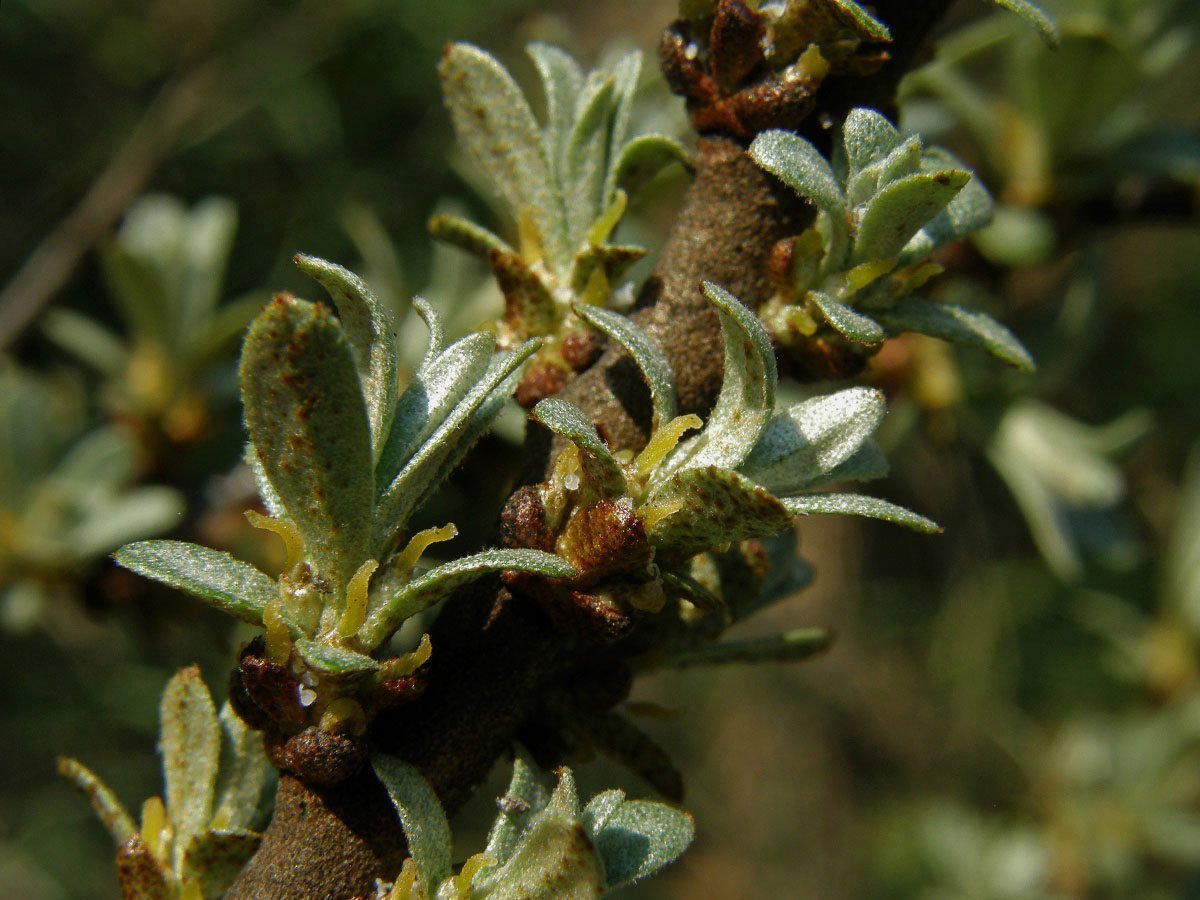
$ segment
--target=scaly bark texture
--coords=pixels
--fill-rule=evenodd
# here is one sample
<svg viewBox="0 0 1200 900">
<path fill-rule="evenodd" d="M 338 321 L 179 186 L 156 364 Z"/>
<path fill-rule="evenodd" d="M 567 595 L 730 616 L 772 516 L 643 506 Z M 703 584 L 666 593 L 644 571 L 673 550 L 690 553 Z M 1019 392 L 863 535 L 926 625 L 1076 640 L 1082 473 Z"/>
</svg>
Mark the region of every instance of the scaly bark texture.
<svg viewBox="0 0 1200 900">
<path fill-rule="evenodd" d="M 557 631 L 535 603 L 485 580 L 450 598 L 433 628 L 428 690 L 417 702 L 377 719 L 371 735 L 376 748 L 398 755 L 420 769 L 451 813 L 461 806 L 539 708 L 547 691 L 561 689 L 585 645 L 585 638 Z M 739 141 L 715 134 L 701 136 L 696 152 L 697 172 L 653 273 L 640 295 L 634 319 L 658 341 L 675 370 L 683 412 L 708 413 L 719 389 L 723 370 L 723 346 L 718 320 L 698 291 L 700 280 L 716 281 L 753 308 L 769 298 L 768 260 L 774 243 L 803 229 L 811 213 L 804 204 L 751 161 Z M 285 774 L 273 819 L 260 848 L 227 895 L 227 900 L 343 900 L 371 896 L 374 879 L 395 877 L 406 847 L 383 789 L 368 771 L 342 784 L 319 789 Z M 918 56 L 928 32 L 950 0 L 881 0 L 873 8 L 892 30 L 891 61 L 870 77 L 828 79 L 803 130 L 807 138 L 822 143 L 848 110 L 857 104 L 890 110 L 899 77 Z M 647 438 L 650 418 L 649 395 L 632 359 L 611 349 L 560 394 L 583 408 L 614 447 L 640 448 Z M 545 431 L 530 428 L 528 479 L 540 480 L 549 445 Z"/>
</svg>

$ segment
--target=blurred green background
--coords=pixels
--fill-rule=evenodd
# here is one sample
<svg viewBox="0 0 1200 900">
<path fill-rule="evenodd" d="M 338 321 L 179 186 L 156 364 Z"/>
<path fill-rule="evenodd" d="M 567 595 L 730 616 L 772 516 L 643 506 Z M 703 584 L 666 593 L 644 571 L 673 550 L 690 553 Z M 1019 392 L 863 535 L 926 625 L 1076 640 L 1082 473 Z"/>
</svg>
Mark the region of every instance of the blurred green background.
<svg viewBox="0 0 1200 900">
<path fill-rule="evenodd" d="M 821 519 L 801 522 L 801 553 L 817 567 L 814 586 L 742 628 L 745 635 L 827 624 L 840 636 L 828 655 L 795 668 L 730 668 L 657 674 L 634 688 L 644 725 L 686 771 L 699 837 L 680 863 L 628 893 L 646 898 L 1200 898 L 1200 228 L 1200 66 L 1195 53 L 1200 11 L 1190 0 L 1078 0 L 1048 5 L 1064 30 L 1063 48 L 1051 54 L 1018 19 L 966 1 L 954 9 L 937 56 L 904 83 L 901 121 L 972 164 L 1001 204 L 993 227 L 945 256 L 936 293 L 991 312 L 1015 330 L 1041 364 L 1033 377 L 923 338 L 892 340 L 864 377 L 890 394 L 885 439 L 894 472 L 876 492 L 938 519 L 946 533 L 928 539 L 877 524 Z M 189 537 L 271 564 L 276 548 L 251 534 L 240 516 L 253 489 L 238 465 L 241 437 L 233 372 L 238 332 L 255 306 L 276 289 L 312 293 L 289 259 L 304 250 L 360 270 L 404 319 L 409 296 L 424 292 L 464 330 L 493 315 L 500 302 L 467 254 L 432 247 L 423 224 L 434 210 L 456 205 L 502 232 L 507 228 L 453 147 L 434 72 L 442 46 L 453 38 L 481 43 L 531 83 L 520 49 L 530 39 L 554 40 L 591 65 L 610 44 L 652 50 L 675 3 L 373 0 L 235 3 L 230 0 L 6 0 L 0 7 L 0 104 L 8 122 L 0 139 L 0 614 L 0 898 L 115 898 L 111 843 L 85 803 L 53 773 L 56 754 L 79 757 L 133 807 L 160 789 L 154 746 L 159 691 L 176 668 L 198 661 L 218 695 L 240 639 L 199 605 L 137 581 L 104 561 L 119 542 L 156 533 Z M 467 466 L 444 505 L 502 501 L 518 415 L 490 446 L 491 469 Z M 653 246 L 668 225 L 684 180 L 675 172 L 637 196 L 626 236 Z M 644 127 L 685 136 L 682 111 L 648 64 L 641 113 Z M 475 851 L 506 773 L 499 771 L 458 823 L 460 855 Z M 581 772 L 582 787 L 650 788 L 601 760 Z"/>
</svg>

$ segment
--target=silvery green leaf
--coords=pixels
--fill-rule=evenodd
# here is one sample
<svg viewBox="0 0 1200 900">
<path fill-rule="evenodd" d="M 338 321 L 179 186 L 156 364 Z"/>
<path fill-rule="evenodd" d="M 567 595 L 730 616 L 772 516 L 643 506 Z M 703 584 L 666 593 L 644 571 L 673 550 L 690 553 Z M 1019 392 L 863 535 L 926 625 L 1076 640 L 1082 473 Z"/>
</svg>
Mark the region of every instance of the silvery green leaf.
<svg viewBox="0 0 1200 900">
<path fill-rule="evenodd" d="M 825 475 L 807 486 L 812 488 L 845 481 L 866 481 L 885 477 L 889 470 L 888 460 L 877 444 L 868 438 L 857 451 Z"/>
<path fill-rule="evenodd" d="M 139 198 L 128 209 L 114 241 L 105 247 L 101 259 L 109 289 L 132 333 L 139 336 L 174 345 L 177 334 L 177 319 L 180 311 L 184 235 L 187 217 L 186 207 L 178 198 L 164 194 L 150 194 Z"/>
<path fill-rule="evenodd" d="M 263 611 L 268 603 L 279 596 L 279 586 L 275 581 L 254 567 L 233 557 L 227 553 L 191 543 L 167 540 L 152 540 L 129 544 L 119 549 L 112 557 L 118 564 L 129 570 L 195 596 L 216 608 L 243 621 L 261 626 Z"/>
<path fill-rule="evenodd" d="M 606 176 L 601 196 L 605 201 L 614 194 L 620 174 L 620 157 L 625 146 L 633 109 L 633 101 L 641 71 L 642 58 L 640 52 L 634 51 L 623 55 L 611 69 L 614 80 L 613 106 L 606 158 Z"/>
<path fill-rule="evenodd" d="M 748 151 L 758 165 L 779 178 L 792 189 L 839 222 L 843 221 L 849 207 L 836 177 L 828 162 L 812 144 L 795 134 L 780 130 L 769 130 L 761 133 L 755 138 Z"/>
<path fill-rule="evenodd" d="M 655 341 L 627 317 L 617 312 L 598 307 L 579 304 L 574 307 L 577 314 L 587 322 L 622 344 L 634 358 L 649 386 L 654 412 L 654 429 L 678 416 L 678 403 L 675 390 L 674 376 L 669 363 Z"/>
<path fill-rule="evenodd" d="M 607 158 L 610 118 L 613 102 L 614 80 L 598 72 L 592 72 L 576 100 L 575 120 L 568 141 L 563 172 L 564 190 L 563 197 L 567 222 L 566 258 L 559 257 L 560 268 L 565 269 L 576 248 L 585 241 L 591 225 L 607 206 L 603 193 L 607 172 Z"/>
<path fill-rule="evenodd" d="M 715 306 L 721 322 L 724 341 L 724 372 L 721 390 L 704 430 L 698 435 L 680 444 L 660 470 L 663 477 L 682 467 L 700 468 L 710 466 L 734 470 L 754 446 L 773 409 L 777 379 L 775 356 L 759 318 L 725 289 L 705 281 L 701 286 L 704 294 Z"/>
<path fill-rule="evenodd" d="M 282 502 L 266 474 L 262 463 L 252 444 L 247 442 L 244 449 L 243 460 L 252 472 L 259 496 L 270 516 L 277 518 L 286 518 L 287 514 Z"/>
<path fill-rule="evenodd" d="M 265 756 L 262 733 L 248 727 L 227 702 L 222 707 L 218 716 L 222 732 L 222 740 L 215 808 L 209 826 L 217 832 L 241 831 L 255 826 L 263 795 L 273 771 Z"/>
<path fill-rule="evenodd" d="M 443 564 L 412 580 L 381 606 L 370 613 L 358 636 L 359 644 L 372 650 L 393 634 L 403 621 L 465 584 L 490 573 L 510 569 L 535 573 L 556 579 L 570 578 L 578 574 L 570 564 L 554 554 L 528 549 L 495 549 L 484 551 Z"/>
<path fill-rule="evenodd" d="M 684 558 L 728 542 L 767 536 L 791 528 L 791 515 L 780 501 L 754 482 L 734 472 L 712 466 L 701 468 L 685 468 L 672 475 L 653 491 L 649 499 L 658 505 L 679 501 L 682 509 L 657 521 L 647 532 L 651 544 L 673 558 Z"/>
<path fill-rule="evenodd" d="M 849 113 L 843 125 L 843 146 L 851 177 L 863 169 L 891 153 L 900 143 L 900 133 L 888 119 L 876 111 L 866 107 L 857 107 Z"/>
<path fill-rule="evenodd" d="M 202 900 L 220 900 L 261 843 L 261 835 L 251 831 L 241 830 L 208 830 L 202 834 L 194 836 L 183 851 L 182 875 L 186 878 L 194 878 L 199 883 Z"/>
<path fill-rule="evenodd" d="M 281 294 L 252 323 L 244 343 L 239 374 L 247 429 L 258 458 L 320 573 L 343 589 L 363 560 L 369 558 L 373 497 L 370 425 L 351 350 L 338 319 L 323 307 Z"/>
<path fill-rule="evenodd" d="M 371 756 L 372 768 L 386 789 L 403 825 L 410 853 L 416 866 L 418 881 L 425 897 L 434 898 L 438 885 L 451 875 L 452 851 L 452 839 L 446 816 L 434 791 L 415 767 L 397 758 L 377 752 Z"/>
<path fill-rule="evenodd" d="M 890 32 L 886 25 L 867 12 L 865 8 L 853 0 L 831 0 L 832 4 L 839 8 L 847 17 L 853 21 L 857 29 L 863 37 L 878 41 L 891 41 Z"/>
<path fill-rule="evenodd" d="M 885 186 L 900 178 L 914 174 L 920 170 L 922 159 L 922 145 L 919 137 L 913 136 L 904 141 L 883 158 L 871 164 L 851 177 L 847 184 L 847 194 L 851 206 L 858 206 L 865 203 Z"/>
<path fill-rule="evenodd" d="M 681 572 L 661 571 L 659 577 L 667 594 L 687 601 L 697 608 L 705 610 L 715 610 L 724 609 L 726 605 L 722 599 L 713 593 L 697 580 Z"/>
<path fill-rule="evenodd" d="M 379 491 L 387 488 L 417 449 L 437 428 L 484 374 L 493 356 L 495 336 L 487 333 L 477 332 L 466 336 L 443 350 L 431 361 L 422 364 L 398 402 L 391 432 L 376 466 L 376 484 Z"/>
<path fill-rule="evenodd" d="M 531 340 L 515 350 L 494 355 L 476 383 L 445 416 L 403 463 L 403 467 L 380 496 L 377 506 L 375 529 L 375 541 L 379 554 L 390 543 L 395 531 L 438 487 L 486 429 L 514 388 L 518 368 L 541 346 L 539 341 Z"/>
<path fill-rule="evenodd" d="M 914 332 L 983 349 L 999 359 L 1023 371 L 1030 372 L 1036 370 L 1036 364 L 1028 352 L 1012 332 L 987 314 L 952 304 L 940 303 L 909 296 L 892 309 L 876 313 L 879 319 L 891 332 Z"/>
<path fill-rule="evenodd" d="M 41 329 L 51 342 L 103 375 L 112 378 L 121 377 L 129 363 L 129 354 L 120 337 L 104 325 L 88 316 L 67 308 L 51 308 L 44 312 L 40 320 Z"/>
<path fill-rule="evenodd" d="M 612 181 L 609 195 L 615 190 L 617 185 L 630 179 L 638 181 L 649 177 L 676 161 L 689 170 L 693 164 L 689 154 L 678 141 L 665 135 L 654 133 L 647 133 L 635 137 L 619 149 L 619 155 L 610 171 Z"/>
<path fill-rule="evenodd" d="M 433 238 L 452 244 L 486 259 L 490 251 L 494 250 L 504 253 L 514 253 L 513 248 L 488 229 L 453 215 L 442 214 L 433 216 L 428 222 L 427 230 Z"/>
<path fill-rule="evenodd" d="M 174 833 L 174 846 L 177 853 L 187 846 L 191 838 L 204 832 L 211 820 L 220 750 L 220 728 L 211 696 L 200 675 L 198 667 L 193 666 L 180 671 L 169 681 L 162 698 L 160 708 L 161 727 L 160 747 L 163 758 L 166 811 Z M 176 858 L 174 867 L 178 870 L 180 860 Z"/>
<path fill-rule="evenodd" d="M 803 661 L 828 649 L 832 645 L 833 635 L 828 630 L 819 628 L 793 630 L 776 636 L 712 644 L 677 654 L 663 664 L 672 668 L 743 663 Z"/>
<path fill-rule="evenodd" d="M 88 512 L 83 520 L 76 523 L 65 536 L 75 556 L 80 559 L 90 559 L 107 553 L 128 541 L 168 531 L 182 520 L 185 509 L 184 499 L 177 490 L 163 486 L 147 486 L 124 491 Z"/>
<path fill-rule="evenodd" d="M 586 415 L 574 404 L 558 398 L 549 398 L 539 401 L 532 411 L 533 417 L 548 429 L 572 441 L 580 451 L 580 463 L 586 484 L 605 498 L 623 496 L 627 490 L 626 480 L 623 469 L 613 456 Z"/>
<path fill-rule="evenodd" d="M 863 213 L 855 239 L 851 261 L 855 263 L 896 257 L 914 235 L 944 209 L 971 178 L 969 171 L 947 170 L 936 172 L 923 172 L 900 179 L 882 188 L 871 200 Z"/>
<path fill-rule="evenodd" d="M 884 329 L 876 320 L 857 311 L 821 291 L 810 291 L 806 296 L 816 306 L 830 326 L 845 337 L 857 342 L 868 345 L 879 344 L 885 337 Z"/>
<path fill-rule="evenodd" d="M 590 836 L 602 830 L 609 818 L 625 803 L 625 794 L 623 790 L 617 789 L 608 789 L 592 797 L 581 812 L 580 819 L 582 824 Z"/>
<path fill-rule="evenodd" d="M 541 246 L 550 258 L 561 258 L 566 248 L 562 219 L 546 176 L 550 165 L 543 148 L 538 124 L 523 95 L 507 71 L 493 57 L 476 47 L 461 42 L 446 47 L 439 69 L 445 100 L 457 134 L 465 149 L 485 173 L 499 194 L 508 201 L 518 221 L 524 216 L 536 230 Z"/>
<path fill-rule="evenodd" d="M 813 567 L 797 555 L 798 539 L 795 529 L 790 529 L 784 533 L 761 540 L 761 544 L 767 555 L 769 568 L 763 578 L 762 586 L 757 596 L 732 596 L 729 603 L 735 619 L 739 621 L 778 602 L 790 598 L 811 584 L 815 576 Z"/>
<path fill-rule="evenodd" d="M 536 269 L 527 264 L 518 254 L 493 251 L 488 255 L 488 263 L 494 274 L 505 301 L 505 317 L 515 320 L 523 334 L 543 335 L 553 333 L 557 330 L 559 316 L 556 301 L 543 276 L 541 268 Z"/>
<path fill-rule="evenodd" d="M 137 827 L 131 816 L 109 788 L 92 772 L 74 759 L 59 757 L 58 762 L 58 771 L 88 797 L 93 807 L 116 844 L 119 846 L 137 832 Z"/>
<path fill-rule="evenodd" d="M 1045 42 L 1051 47 L 1058 47 L 1061 41 L 1061 35 L 1057 25 L 1041 6 L 1029 0 L 993 0 L 999 5 L 1017 14 L 1039 32 Z"/>
<path fill-rule="evenodd" d="M 556 195 L 562 197 L 562 179 L 565 168 L 565 151 L 573 123 L 576 100 L 584 81 L 584 74 L 574 59 L 558 48 L 544 43 L 536 42 L 525 47 L 540 76 L 546 100 L 547 121 L 543 133 L 543 150 L 550 164 L 550 171 Z"/>
<path fill-rule="evenodd" d="M 958 241 L 986 226 L 992 219 L 994 208 L 992 198 L 977 176 L 972 176 L 944 209 L 923 226 L 904 247 L 899 260 L 900 265 L 923 258 L 939 248 Z M 924 171 L 931 172 L 954 170 L 965 171 L 957 159 L 939 148 L 932 148 L 924 152 L 922 162 Z"/>
<path fill-rule="evenodd" d="M 514 759 L 513 774 L 505 794 L 498 802 L 500 811 L 490 831 L 485 853 L 497 861 L 498 866 L 504 865 L 515 851 L 521 836 L 532 816 L 544 808 L 549 798 L 549 793 L 540 781 L 538 770 L 519 753 Z"/>
<path fill-rule="evenodd" d="M 740 470 L 763 488 L 778 495 L 808 488 L 820 482 L 856 452 L 881 423 L 885 412 L 885 402 L 881 391 L 863 387 L 855 387 L 799 403 L 773 416 Z"/>
<path fill-rule="evenodd" d="M 432 306 L 425 300 L 419 296 L 413 298 L 412 304 L 416 312 L 426 325 L 428 332 L 426 351 L 418 368 L 423 369 L 432 363 L 442 352 L 445 346 L 445 329 L 440 317 Z"/>
<path fill-rule="evenodd" d="M 623 803 L 609 816 L 602 829 L 593 835 L 594 844 L 602 859 L 610 889 L 634 882 L 653 873 L 674 860 L 684 851 L 694 838 L 694 823 L 689 815 L 664 804 L 645 800 L 634 800 Z"/>
<path fill-rule="evenodd" d="M 297 266 L 324 286 L 334 301 L 341 324 L 358 370 L 371 427 L 373 449 L 377 456 L 389 431 L 399 389 L 396 349 L 391 322 L 386 310 L 366 284 L 357 275 L 342 267 L 317 257 L 300 254 L 293 258 Z"/>
<path fill-rule="evenodd" d="M 357 676 L 377 671 L 381 664 L 367 655 L 342 647 L 298 637 L 295 641 L 296 649 L 310 667 L 335 676 Z"/>
<path fill-rule="evenodd" d="M 932 520 L 892 503 L 876 498 L 855 494 L 831 493 L 820 493 L 793 497 L 781 498 L 781 502 L 791 513 L 799 515 L 822 514 L 828 513 L 854 515 L 879 519 L 926 533 L 939 533 L 942 529 Z"/>
<path fill-rule="evenodd" d="M 227 198 L 212 197 L 202 200 L 186 213 L 181 251 L 183 274 L 180 284 L 180 306 L 178 314 L 178 347 L 188 347 L 191 338 L 200 333 L 219 302 L 226 264 L 232 246 L 237 224 L 236 206 Z"/>
</svg>

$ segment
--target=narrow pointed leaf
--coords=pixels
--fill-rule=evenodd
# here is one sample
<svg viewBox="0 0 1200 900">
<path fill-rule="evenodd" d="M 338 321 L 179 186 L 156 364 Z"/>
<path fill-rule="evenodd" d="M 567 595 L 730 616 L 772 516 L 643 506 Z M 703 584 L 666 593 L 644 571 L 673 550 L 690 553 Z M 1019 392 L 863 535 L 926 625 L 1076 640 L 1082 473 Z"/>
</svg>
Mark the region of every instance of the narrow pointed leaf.
<svg viewBox="0 0 1200 900">
<path fill-rule="evenodd" d="M 870 202 L 863 214 L 854 243 L 852 263 L 896 257 L 913 236 L 944 209 L 971 178 L 969 171 L 949 170 L 934 173 L 922 172 L 893 182 L 880 190 Z"/>
<path fill-rule="evenodd" d="M 613 195 L 617 187 L 620 173 L 620 158 L 626 142 L 633 111 L 633 102 L 641 71 L 642 57 L 640 52 L 634 51 L 624 55 L 611 69 L 614 80 L 613 108 L 606 152 L 606 173 L 602 194 L 606 200 Z"/>
<path fill-rule="evenodd" d="M 939 303 L 910 296 L 901 301 L 895 308 L 878 314 L 880 321 L 892 332 L 915 332 L 983 349 L 999 359 L 1023 371 L 1032 372 L 1037 368 L 1032 357 L 1012 332 L 987 314 L 952 304 Z"/>
<path fill-rule="evenodd" d="M 564 200 L 568 229 L 568 241 L 564 249 L 573 256 L 575 249 L 585 241 L 588 230 L 597 217 L 604 212 L 607 203 L 603 193 L 607 172 L 607 150 L 615 84 L 612 78 L 597 77 L 600 73 L 593 72 L 576 101 L 575 121 L 567 145 L 563 174 Z M 569 257 L 560 261 L 560 265 L 569 263 Z"/>
<path fill-rule="evenodd" d="M 165 540 L 153 540 L 129 544 L 114 553 L 113 559 L 124 568 L 190 594 L 216 608 L 245 622 L 261 626 L 265 605 L 279 596 L 278 584 L 256 568 L 224 552 L 185 542 Z"/>
<path fill-rule="evenodd" d="M 433 216 L 427 224 L 427 230 L 433 238 L 444 241 L 486 259 L 490 251 L 494 250 L 504 253 L 514 253 L 512 247 L 488 229 L 453 215 L 442 214 Z"/>
<path fill-rule="evenodd" d="M 484 551 L 443 564 L 412 580 L 381 607 L 372 612 L 360 630 L 358 638 L 361 645 L 369 650 L 378 646 L 392 634 L 406 619 L 428 607 L 461 586 L 488 574 L 508 569 L 531 572 L 555 579 L 571 578 L 578 574 L 570 564 L 554 554 L 529 549 L 494 549 Z"/>
<path fill-rule="evenodd" d="M 610 889 L 631 883 L 655 872 L 675 859 L 687 848 L 694 838 L 694 822 L 688 814 L 661 803 L 642 800 L 624 802 L 609 816 L 602 829 L 592 837 L 602 859 Z"/>
<path fill-rule="evenodd" d="M 877 111 L 866 107 L 857 107 L 849 113 L 843 126 L 843 145 L 851 176 L 892 152 L 900 144 L 900 134 L 894 125 Z"/>
<path fill-rule="evenodd" d="M 530 819 L 544 808 L 549 798 L 549 793 L 541 782 L 537 769 L 520 754 L 514 758 L 512 778 L 500 804 L 501 810 L 490 831 L 485 853 L 497 861 L 497 866 L 503 866 L 513 854 Z"/>
<path fill-rule="evenodd" d="M 166 686 L 160 706 L 161 726 L 160 746 L 163 758 L 166 809 L 174 833 L 176 849 L 185 847 L 190 838 L 206 831 L 212 814 L 220 749 L 220 728 L 211 696 L 200 675 L 198 667 L 192 666 L 177 673 Z"/>
<path fill-rule="evenodd" d="M 882 392 L 867 388 L 850 388 L 831 395 L 811 399 L 776 414 L 767 425 L 755 447 L 740 470 L 771 493 L 781 494 L 804 489 L 818 483 L 859 449 L 882 421 L 886 409 Z"/>
<path fill-rule="evenodd" d="M 675 668 L 684 668 L 696 666 L 722 665 L 734 663 L 785 662 L 803 661 L 828 649 L 832 645 L 833 636 L 828 630 L 819 628 L 793 630 L 777 636 L 712 644 L 674 656 L 663 665 Z"/>
<path fill-rule="evenodd" d="M 549 162 L 543 149 L 539 127 L 525 98 L 507 71 L 490 55 L 474 46 L 457 42 L 446 48 L 439 69 L 444 97 L 460 142 L 488 177 L 498 193 L 508 201 L 518 220 L 525 215 L 536 229 L 542 248 L 553 258 L 561 255 L 566 242 L 560 213 L 556 210 L 547 176 Z"/>
<path fill-rule="evenodd" d="M 215 809 L 210 824 L 211 828 L 219 832 L 245 830 L 256 824 L 262 798 L 272 771 L 264 753 L 262 733 L 248 727 L 227 702 L 222 707 L 218 717 L 222 732 L 222 741 Z"/>
<path fill-rule="evenodd" d="M 611 497 L 625 495 L 627 488 L 623 470 L 582 410 L 570 402 L 556 398 L 547 398 L 539 402 L 533 409 L 533 417 L 548 429 L 570 440 L 579 448 L 581 466 L 587 485 L 602 496 Z"/>
<path fill-rule="evenodd" d="M 413 298 L 412 303 L 414 309 L 425 324 L 428 330 L 428 334 L 426 351 L 418 368 L 423 369 L 432 363 L 441 353 L 445 345 L 445 329 L 440 317 L 434 308 L 425 300 L 419 296 Z"/>
<path fill-rule="evenodd" d="M 754 482 L 733 472 L 712 466 L 701 469 L 687 468 L 674 474 L 655 490 L 650 499 L 659 505 L 679 501 L 682 505 L 680 510 L 656 522 L 648 531 L 648 538 L 661 552 L 683 558 L 728 542 L 768 536 L 791 527 L 791 515 L 780 501 Z"/>
<path fill-rule="evenodd" d="M 251 443 L 247 442 L 243 455 L 243 459 L 253 474 L 259 495 L 269 515 L 276 518 L 287 518 L 287 512 L 282 502 L 266 474 L 263 464 Z"/>
<path fill-rule="evenodd" d="M 77 788 L 86 795 L 103 824 L 118 846 L 122 844 L 137 832 L 137 827 L 131 816 L 109 788 L 92 772 L 74 759 L 59 757 L 57 770 Z"/>
<path fill-rule="evenodd" d="M 377 456 L 388 434 L 399 390 L 397 359 L 394 335 L 388 313 L 361 278 L 344 268 L 316 257 L 300 254 L 294 260 L 298 267 L 323 285 L 335 303 L 341 324 L 358 370 L 370 422 L 374 452 Z"/>
<path fill-rule="evenodd" d="M 105 504 L 88 511 L 85 516 L 63 535 L 75 556 L 80 559 L 89 559 L 108 553 L 126 542 L 167 531 L 182 521 L 186 505 L 179 492 L 171 488 L 156 485 L 131 489 L 109 498 Z"/>
<path fill-rule="evenodd" d="M 795 191 L 821 209 L 827 212 L 837 221 L 845 216 L 848 206 L 840 185 L 830 165 L 813 145 L 797 135 L 782 130 L 770 130 L 757 136 L 749 149 L 750 156 L 763 168 L 776 176 Z"/>
<path fill-rule="evenodd" d="M 845 337 L 862 344 L 871 345 L 877 344 L 885 338 L 885 332 L 882 326 L 872 318 L 860 313 L 821 291 L 810 291 L 806 296 L 816 306 L 830 326 Z"/>
<path fill-rule="evenodd" d="M 773 409 L 777 382 L 776 364 L 770 341 L 757 316 L 740 303 L 733 295 L 716 285 L 704 281 L 702 288 L 705 295 L 715 306 L 722 325 L 725 359 L 722 387 L 705 428 L 699 435 L 681 444 L 661 469 L 663 476 L 684 466 L 698 468 L 708 466 L 735 469 L 754 446 Z"/>
<path fill-rule="evenodd" d="M 809 484 L 810 488 L 846 481 L 865 481 L 885 477 L 889 471 L 888 461 L 883 452 L 873 440 L 868 439 L 855 453 L 822 477 Z"/>
<path fill-rule="evenodd" d="M 673 373 L 669 363 L 655 341 L 627 317 L 611 310 L 583 305 L 576 305 L 575 312 L 587 322 L 622 344 L 634 358 L 649 386 L 654 412 L 654 429 L 678 416 L 678 404 Z"/>
<path fill-rule="evenodd" d="M 525 50 L 532 60 L 540 76 L 546 101 L 546 124 L 543 130 L 543 146 L 545 155 L 550 164 L 551 179 L 557 196 L 562 197 L 562 178 L 567 141 L 572 127 L 576 100 L 585 78 L 579 64 L 566 53 L 558 48 L 544 43 L 535 42 L 528 45 Z"/>
<path fill-rule="evenodd" d="M 993 0 L 999 5 L 1015 13 L 1037 30 L 1048 45 L 1053 48 L 1057 48 L 1061 41 L 1061 34 L 1057 25 L 1041 6 L 1029 0 Z"/>
<path fill-rule="evenodd" d="M 780 499 L 782 504 L 792 513 L 799 515 L 822 514 L 837 514 L 854 515 L 879 519 L 925 533 L 939 533 L 942 529 L 932 520 L 890 502 L 858 494 L 820 493 Z"/>
<path fill-rule="evenodd" d="M 623 146 L 612 170 L 611 186 L 614 191 L 618 184 L 638 183 L 651 177 L 672 163 L 679 163 L 686 169 L 691 169 L 693 164 L 690 156 L 680 143 L 674 139 L 658 133 L 648 133 L 637 136 Z"/>
<path fill-rule="evenodd" d="M 321 573 L 343 588 L 368 554 L 372 501 L 372 456 L 369 422 L 352 354 L 339 321 L 325 307 L 280 295 L 254 321 L 244 343 L 240 372 L 245 418 L 251 441 L 267 475 Z"/>
<path fill-rule="evenodd" d="M 625 803 L 625 791 L 618 789 L 610 789 L 593 796 L 585 806 L 580 815 L 581 823 L 589 834 L 597 834 L 604 826 L 613 813 Z"/>
<path fill-rule="evenodd" d="M 992 219 L 994 206 L 991 196 L 976 176 L 972 176 L 945 208 L 933 218 L 905 245 L 899 260 L 901 265 L 926 257 L 936 249 L 958 241 L 987 225 Z M 923 170 L 929 172 L 963 170 L 962 162 L 939 148 L 932 148 L 924 152 L 922 162 Z"/>
<path fill-rule="evenodd" d="M 184 851 L 183 866 L 184 875 L 198 880 L 203 900 L 220 900 L 260 844 L 262 835 L 246 830 L 210 830 L 192 838 Z"/>
<path fill-rule="evenodd" d="M 726 605 L 722 599 L 714 594 L 694 578 L 680 572 L 662 571 L 660 576 L 664 589 L 668 594 L 687 601 L 699 609 L 710 610 L 724 609 Z"/>
<path fill-rule="evenodd" d="M 349 649 L 303 638 L 297 638 L 295 642 L 296 648 L 309 666 L 323 672 L 337 676 L 359 676 L 378 670 L 380 665 L 377 661 L 366 655 Z"/>
<path fill-rule="evenodd" d="M 416 768 L 397 758 L 380 753 L 371 755 L 371 763 L 375 773 L 386 789 L 403 825 L 410 853 L 416 866 L 418 879 L 425 897 L 433 897 L 439 884 L 451 874 L 452 851 L 451 834 L 445 814 L 435 793 Z"/>
<path fill-rule="evenodd" d="M 878 41 L 891 41 L 890 32 L 886 25 L 867 12 L 865 8 L 854 0 L 831 0 L 831 5 L 836 6 L 846 19 L 852 22 L 857 31 L 865 38 Z"/>
</svg>

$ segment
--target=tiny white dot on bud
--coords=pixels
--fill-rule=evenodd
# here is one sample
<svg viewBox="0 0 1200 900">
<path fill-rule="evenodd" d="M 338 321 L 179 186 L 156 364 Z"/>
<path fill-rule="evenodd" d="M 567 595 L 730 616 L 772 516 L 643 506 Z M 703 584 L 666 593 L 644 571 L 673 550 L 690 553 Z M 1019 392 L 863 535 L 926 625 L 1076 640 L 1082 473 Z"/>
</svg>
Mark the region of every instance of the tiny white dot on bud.
<svg viewBox="0 0 1200 900">
<path fill-rule="evenodd" d="M 306 707 L 310 706 L 316 699 L 316 692 L 307 686 L 301 685 L 298 692 L 301 706 Z"/>
<path fill-rule="evenodd" d="M 579 489 L 581 482 L 580 476 L 574 472 L 565 476 L 563 480 L 565 488 L 572 491 Z"/>
<path fill-rule="evenodd" d="M 685 50 L 685 58 L 689 60 L 694 60 L 698 56 L 699 50 L 697 43 L 689 43 Z"/>
</svg>

